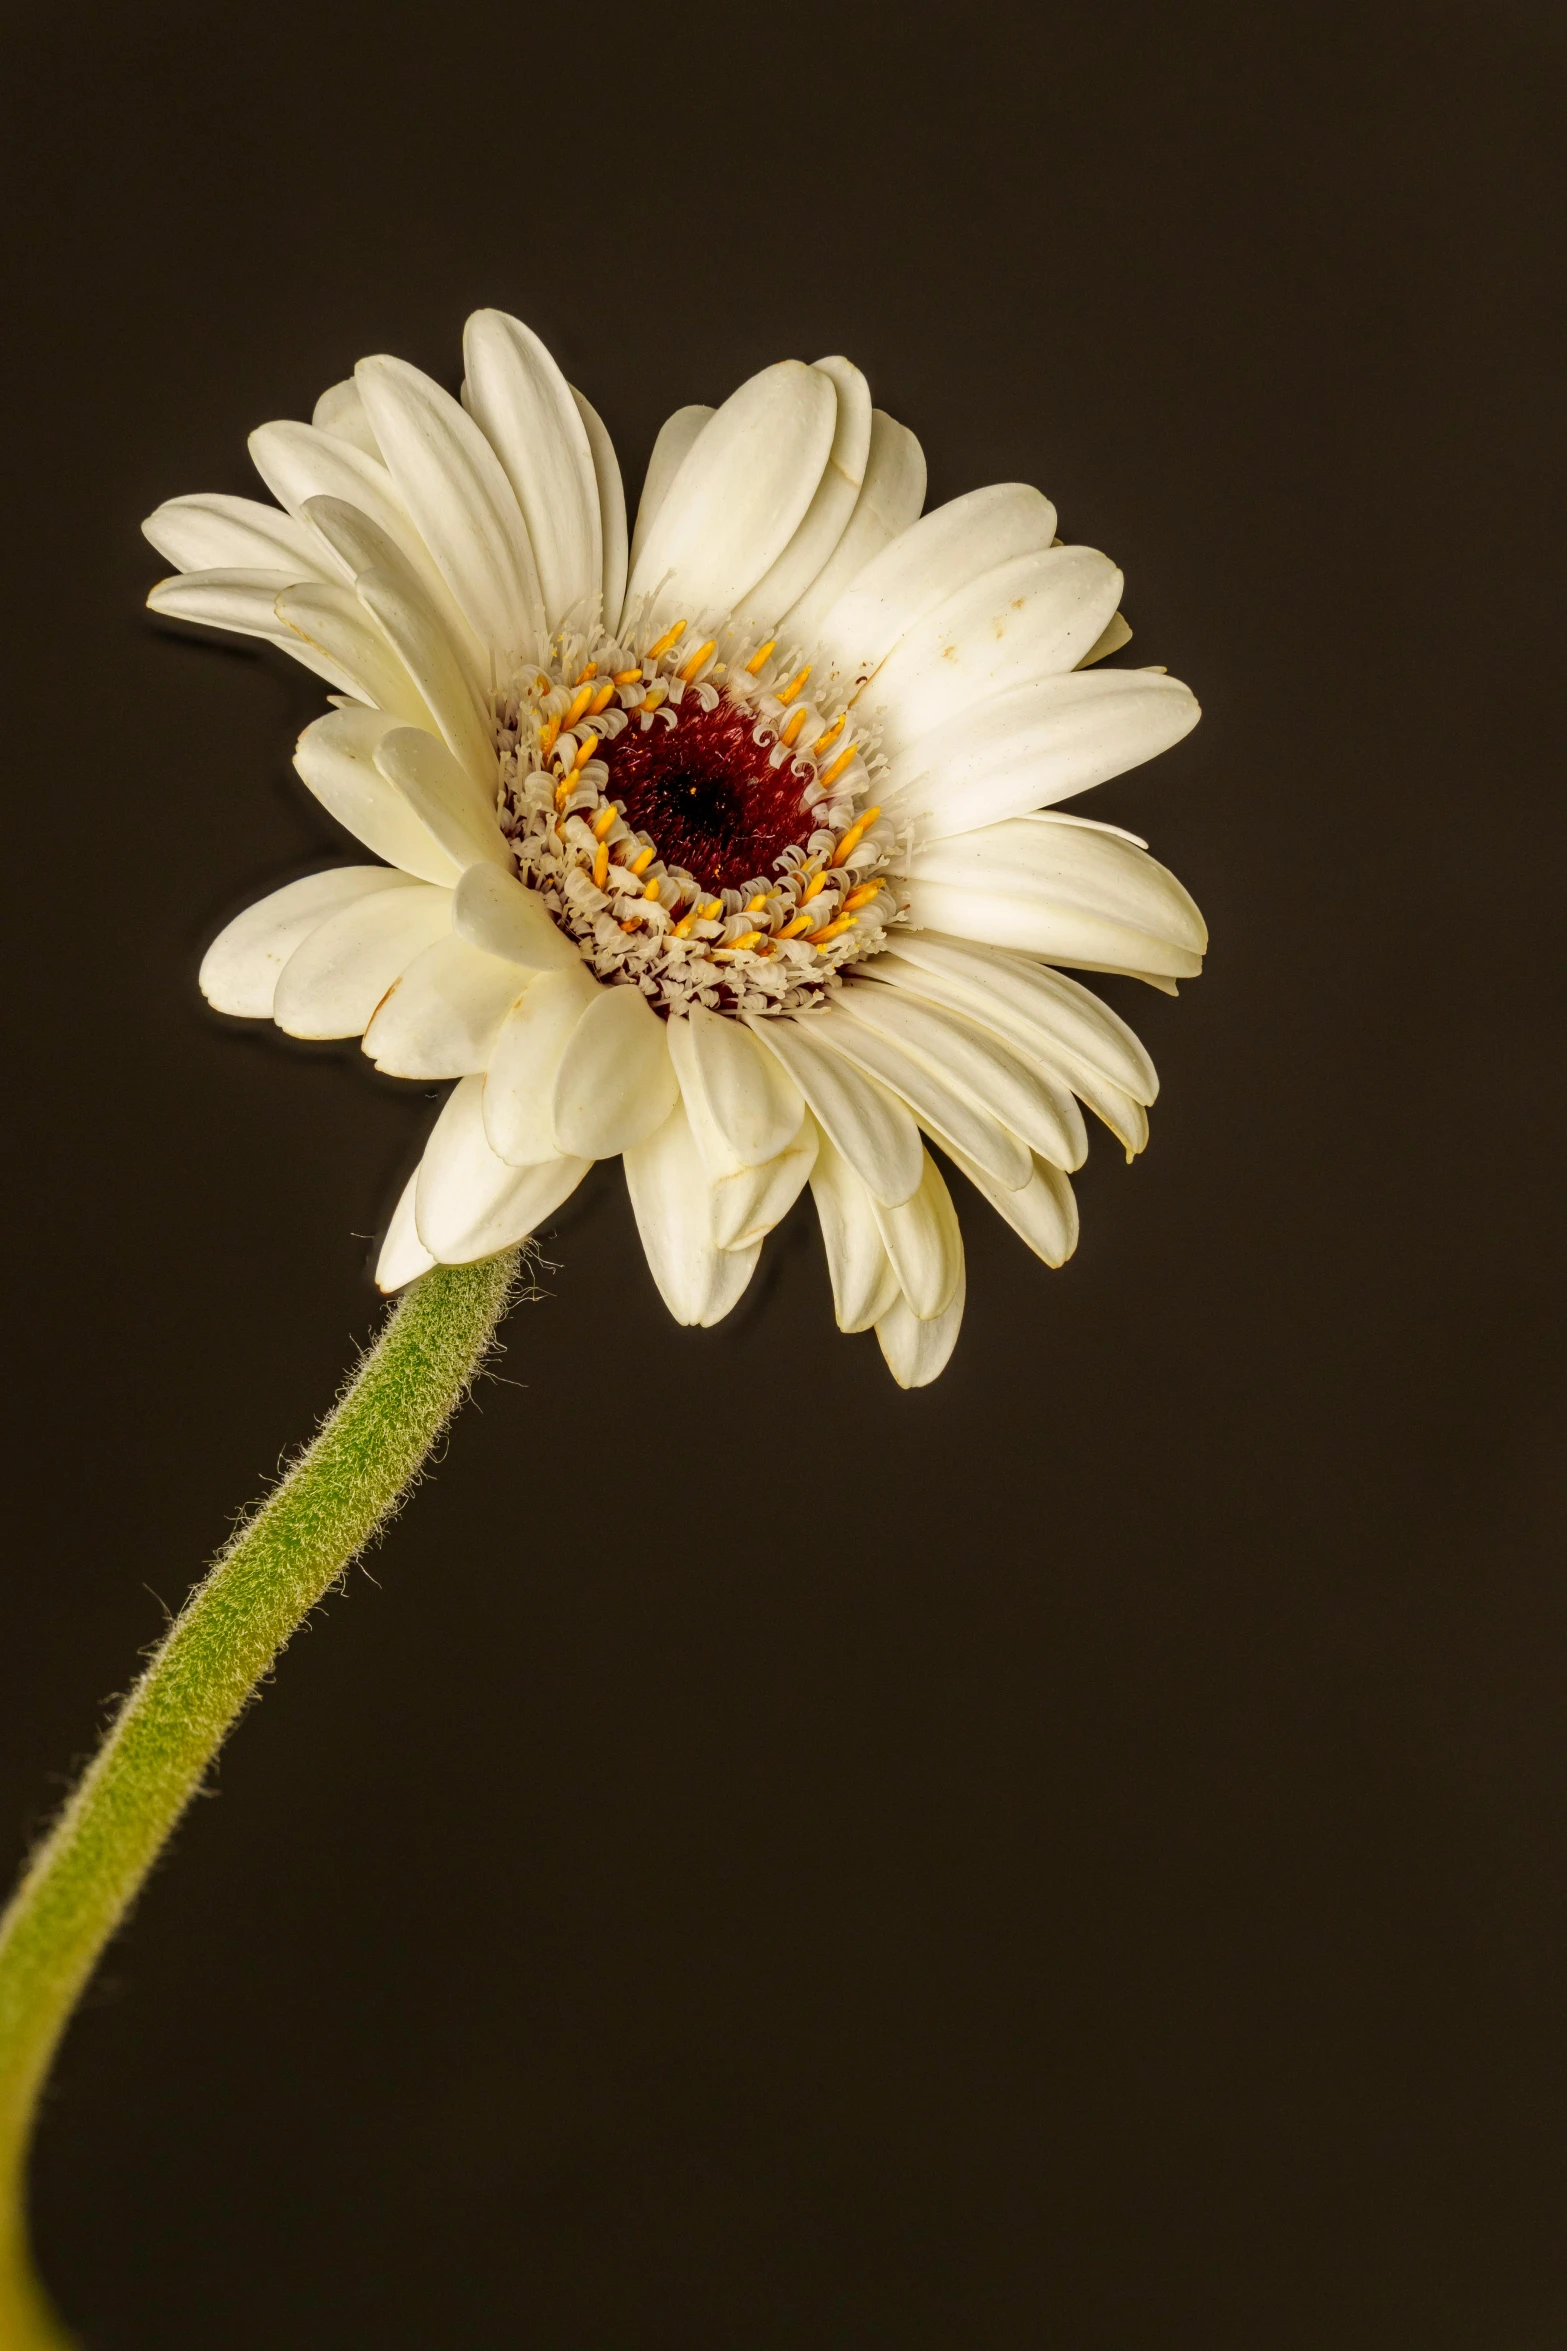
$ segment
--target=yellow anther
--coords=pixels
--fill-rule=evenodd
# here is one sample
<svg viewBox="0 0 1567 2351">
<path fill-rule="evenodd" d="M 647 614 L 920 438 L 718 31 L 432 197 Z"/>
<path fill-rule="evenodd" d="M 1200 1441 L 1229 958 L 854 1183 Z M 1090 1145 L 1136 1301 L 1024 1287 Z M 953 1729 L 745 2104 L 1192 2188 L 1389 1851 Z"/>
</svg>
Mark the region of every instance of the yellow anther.
<svg viewBox="0 0 1567 2351">
<path fill-rule="evenodd" d="M 656 660 L 674 646 L 684 632 L 687 624 L 685 620 L 681 619 L 672 625 L 648 650 L 645 659 Z"/>
<path fill-rule="evenodd" d="M 871 902 L 880 892 L 884 886 L 883 878 L 876 878 L 850 892 L 843 902 L 845 912 L 855 910 Z"/>
<path fill-rule="evenodd" d="M 601 840 L 594 859 L 593 870 L 593 879 L 597 887 L 602 890 L 607 882 L 609 861 L 609 849 L 606 841 Z"/>
<path fill-rule="evenodd" d="M 810 914 L 799 914 L 776 935 L 781 940 L 791 939 L 810 929 L 813 919 Z"/>
<path fill-rule="evenodd" d="M 858 844 L 864 834 L 881 812 L 879 807 L 871 807 L 842 835 L 830 859 L 830 865 L 835 868 L 843 864 Z"/>
<path fill-rule="evenodd" d="M 633 668 L 613 674 L 613 683 L 617 686 L 625 686 L 639 681 L 642 675 L 641 665 Z"/>
<path fill-rule="evenodd" d="M 802 689 L 811 672 L 812 664 L 807 664 L 789 684 L 780 693 L 778 698 L 783 705 L 792 702 Z"/>
<path fill-rule="evenodd" d="M 781 731 L 779 739 L 785 747 L 792 747 L 801 732 L 808 714 L 808 706 L 802 706 L 789 720 Z"/>
<path fill-rule="evenodd" d="M 770 895 L 769 891 L 764 890 L 755 894 L 748 903 L 744 911 L 748 913 L 753 913 L 760 910 L 767 904 Z"/>
<path fill-rule="evenodd" d="M 560 718 L 556 716 L 549 719 L 541 730 L 539 740 L 539 755 L 541 759 L 547 760 L 553 748 L 560 730 Z"/>
<path fill-rule="evenodd" d="M 578 770 L 584 767 L 591 758 L 601 739 L 597 733 L 589 732 L 578 745 L 575 755 L 574 766 Z"/>
<path fill-rule="evenodd" d="M 607 708 L 614 697 L 616 690 L 614 680 L 610 679 L 605 681 L 595 694 L 589 708 L 589 715 L 597 717 Z"/>
<path fill-rule="evenodd" d="M 856 926 L 858 916 L 844 915 L 812 935 L 809 943 L 814 947 L 820 949 L 833 939 L 849 929 Z"/>
<path fill-rule="evenodd" d="M 809 903 L 824 887 L 828 878 L 828 871 L 824 869 L 814 876 L 804 892 L 801 903 Z"/>
<path fill-rule="evenodd" d="M 633 917 L 621 921 L 619 926 L 624 933 L 633 933 L 639 928 L 639 918 Z"/>
<path fill-rule="evenodd" d="M 603 808 L 593 822 L 593 831 L 596 839 L 602 842 L 606 840 L 613 828 L 619 812 L 612 803 Z"/>
<path fill-rule="evenodd" d="M 593 697 L 593 687 L 589 685 L 579 689 L 562 721 L 563 728 L 569 729 L 573 727 L 585 712 L 589 703 Z"/>
<path fill-rule="evenodd" d="M 763 935 L 758 929 L 751 929 L 728 942 L 724 948 L 715 952 L 735 953 L 747 949 L 754 948 Z"/>
<path fill-rule="evenodd" d="M 834 743 L 846 725 L 848 714 L 846 709 L 831 726 L 816 741 L 811 747 L 812 757 L 819 757 Z"/>
<path fill-rule="evenodd" d="M 557 808 L 563 810 L 566 802 L 575 787 L 576 779 L 574 772 L 566 772 L 561 774 L 555 788 L 555 801 Z"/>
<path fill-rule="evenodd" d="M 716 640 L 708 640 L 695 651 L 679 669 L 678 674 L 681 680 L 686 683 L 692 683 L 701 669 L 716 647 Z"/>
<path fill-rule="evenodd" d="M 657 877 L 652 877 L 647 881 L 643 893 L 644 899 L 650 902 L 658 900 L 661 892 L 661 880 Z"/>
<path fill-rule="evenodd" d="M 694 927 L 699 917 L 698 909 L 694 908 L 674 925 L 672 936 L 678 939 L 685 939 Z"/>
<path fill-rule="evenodd" d="M 645 697 L 640 707 L 643 712 L 651 713 L 659 707 L 666 697 L 667 690 L 661 686 L 654 686 Z"/>
<path fill-rule="evenodd" d="M 776 640 L 767 640 L 744 666 L 748 675 L 757 675 L 775 648 Z"/>
<path fill-rule="evenodd" d="M 598 665 L 594 662 L 589 662 L 574 682 L 578 687 L 597 676 Z"/>
<path fill-rule="evenodd" d="M 828 790 L 847 768 L 855 756 L 858 749 L 857 743 L 850 743 L 833 762 L 831 766 L 819 779 L 823 791 Z"/>
<path fill-rule="evenodd" d="M 550 680 L 541 673 L 536 675 L 535 690 L 542 694 L 547 693 L 550 689 Z"/>
<path fill-rule="evenodd" d="M 638 853 L 635 859 L 631 861 L 629 869 L 633 875 L 641 876 L 656 857 L 656 847 L 650 844 Z"/>
</svg>

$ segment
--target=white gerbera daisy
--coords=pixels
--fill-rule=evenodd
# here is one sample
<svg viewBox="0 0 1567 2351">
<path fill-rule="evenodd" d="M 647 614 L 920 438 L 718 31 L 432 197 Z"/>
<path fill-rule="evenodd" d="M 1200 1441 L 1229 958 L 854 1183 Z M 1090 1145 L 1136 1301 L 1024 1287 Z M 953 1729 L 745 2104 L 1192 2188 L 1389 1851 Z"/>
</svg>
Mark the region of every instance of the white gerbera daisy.
<svg viewBox="0 0 1567 2351">
<path fill-rule="evenodd" d="M 415 1080 L 456 1079 L 380 1254 L 382 1288 L 509 1248 L 561 1205 L 595 1160 L 620 1155 L 653 1278 L 677 1321 L 713 1325 L 745 1291 L 766 1234 L 811 1182 L 844 1331 L 874 1327 L 897 1380 L 923 1385 L 948 1361 L 964 1304 L 962 1239 L 928 1136 L 1051 1266 L 1073 1249 L 1086 1103 L 1135 1154 L 1157 1082 L 1128 1026 L 1061 967 L 1130 973 L 1165 988 L 1200 969 L 1205 927 L 1187 892 L 1134 836 L 1058 811 L 1059 803 L 1165 750 L 1196 723 L 1194 697 L 1162 672 L 1088 669 L 1127 640 L 1118 570 L 1099 552 L 1060 544 L 1051 502 L 1022 484 L 981 489 L 923 516 L 923 453 L 844 358 L 770 366 L 716 409 L 682 408 L 658 435 L 629 548 L 619 467 L 603 423 L 520 321 L 486 310 L 467 323 L 462 404 L 406 362 L 371 357 L 318 401 L 312 422 L 263 425 L 249 448 L 279 507 L 217 494 L 171 500 L 143 528 L 180 574 L 151 591 L 154 610 L 280 643 L 337 689 L 295 752 L 303 781 L 377 859 L 295 881 L 231 922 L 205 956 L 200 984 L 212 1005 L 313 1039 L 358 1036 L 380 1070 Z"/>
</svg>

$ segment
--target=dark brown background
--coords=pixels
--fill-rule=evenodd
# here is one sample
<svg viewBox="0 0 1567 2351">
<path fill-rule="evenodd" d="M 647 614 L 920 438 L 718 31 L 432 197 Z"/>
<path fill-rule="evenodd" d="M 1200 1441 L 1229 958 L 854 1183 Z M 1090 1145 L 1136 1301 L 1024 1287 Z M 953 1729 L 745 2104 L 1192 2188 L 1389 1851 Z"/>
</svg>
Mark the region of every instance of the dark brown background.
<svg viewBox="0 0 1567 2351">
<path fill-rule="evenodd" d="M 70 2037 L 37 2162 L 42 2257 L 93 2351 L 547 2345 L 550 2350 L 1545 2351 L 1567 2335 L 1567 1602 L 1561 1539 L 1561 350 L 1549 325 L 1564 51 L 1555 8 L 1280 5 L 866 12 L 382 5 L 9 11 L 6 893 L 9 1461 L 0 1825 L 19 1854 L 145 1643 L 376 1320 L 366 1253 L 432 1111 L 356 1056 L 225 1028 L 195 996 L 197 953 L 230 911 L 345 846 L 288 769 L 317 685 L 277 657 L 200 646 L 149 621 L 140 515 L 175 491 L 248 485 L 243 435 L 385 348 L 453 380 L 466 310 L 495 302 L 529 317 L 607 416 L 634 486 L 659 419 L 779 356 L 848 350 L 929 451 L 933 501 L 997 477 L 1041 482 L 1076 536 L 1125 562 L 1138 651 L 1193 682 L 1208 716 L 1188 745 L 1096 796 L 1091 812 L 1148 832 L 1213 923 L 1211 972 L 1176 1003 L 1121 986 L 1165 1077 L 1150 1153 L 1130 1172 L 1101 1136 L 1082 1182 L 1082 1250 L 1052 1276 L 966 1194 L 971 1303 L 956 1364 L 930 1393 L 901 1396 L 868 1339 L 838 1339 L 808 1206 L 772 1241 L 751 1298 L 716 1334 L 680 1332 L 657 1305 L 614 1169 L 562 1221 L 549 1301 L 517 1313 L 506 1363 L 403 1525 L 282 1662 Z"/>
</svg>

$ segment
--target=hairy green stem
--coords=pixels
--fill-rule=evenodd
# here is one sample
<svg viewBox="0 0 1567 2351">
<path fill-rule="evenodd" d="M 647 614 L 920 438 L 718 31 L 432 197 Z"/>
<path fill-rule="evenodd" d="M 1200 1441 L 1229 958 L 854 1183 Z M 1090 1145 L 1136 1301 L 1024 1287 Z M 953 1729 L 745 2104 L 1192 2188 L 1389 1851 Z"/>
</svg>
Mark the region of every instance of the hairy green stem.
<svg viewBox="0 0 1567 2351">
<path fill-rule="evenodd" d="M 25 2164 L 37 2101 L 65 2025 L 98 1960 L 251 1693 L 298 1625 L 393 1511 L 481 1367 L 511 1293 L 519 1252 L 474 1266 L 434 1269 L 401 1298 L 315 1438 L 239 1531 L 192 1594 L 124 1704 L 50 1834 L 34 1853 L 0 1928 L 0 2345 L 7 2351 L 66 2351 L 71 2341 L 31 2272 L 25 2225 Z"/>
</svg>

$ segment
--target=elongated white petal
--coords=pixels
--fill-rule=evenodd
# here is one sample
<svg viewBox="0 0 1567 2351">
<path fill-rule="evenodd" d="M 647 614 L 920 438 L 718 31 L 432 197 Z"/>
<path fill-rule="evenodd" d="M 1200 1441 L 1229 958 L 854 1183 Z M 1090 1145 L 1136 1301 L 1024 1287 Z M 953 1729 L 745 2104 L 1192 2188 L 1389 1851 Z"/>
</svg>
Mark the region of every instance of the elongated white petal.
<svg viewBox="0 0 1567 2351">
<path fill-rule="evenodd" d="M 1055 1268 L 1063 1264 L 1076 1248 L 1079 1230 L 1077 1204 L 1068 1176 L 1042 1160 L 1035 1159 L 1032 1180 L 1017 1190 L 998 1184 L 981 1168 L 958 1151 L 951 1152 L 955 1165 L 1046 1265 Z"/>
<path fill-rule="evenodd" d="M 693 443 L 716 411 L 709 406 L 689 405 L 674 412 L 660 428 L 649 459 L 629 550 L 629 565 L 634 571 L 648 534 Z"/>
<path fill-rule="evenodd" d="M 841 682 L 848 686 L 870 679 L 906 633 L 969 582 L 1014 557 L 1050 547 L 1055 534 L 1056 510 L 1037 490 L 1022 484 L 997 484 L 969 493 L 923 515 L 862 569 L 822 619 L 817 638 Z"/>
<path fill-rule="evenodd" d="M 873 1203 L 881 1238 L 910 1310 L 919 1320 L 932 1320 L 945 1311 L 962 1280 L 964 1260 L 960 1228 L 947 1188 L 934 1161 L 925 1153 L 921 1186 L 909 1200 L 895 1206 Z"/>
<path fill-rule="evenodd" d="M 303 509 L 311 525 L 354 584 L 369 576 L 384 578 L 396 587 L 403 602 L 420 615 L 420 636 L 405 643 L 394 627 L 386 631 L 449 736 L 455 724 L 493 770 L 494 758 L 485 692 L 490 678 L 487 658 L 481 666 L 478 644 L 442 587 L 431 588 L 427 565 L 423 571 L 408 559 L 392 536 L 368 516 L 343 500 L 322 495 L 306 499 Z M 427 635 L 438 640 L 440 650 L 433 662 L 420 640 Z M 447 703 L 455 706 L 450 721 L 444 713 Z"/>
<path fill-rule="evenodd" d="M 549 1158 L 561 1149 L 554 1123 L 555 1082 L 574 1030 L 603 991 L 580 959 L 571 967 L 537 973 L 505 1020 L 491 1050 L 484 1083 L 483 1116 L 491 1147 L 511 1165 L 531 1164 Z"/>
<path fill-rule="evenodd" d="M 187 495 L 165 502 L 141 524 L 143 534 L 156 549 L 182 572 L 247 569 L 287 574 L 291 579 L 335 579 L 342 575 L 325 548 L 294 517 L 260 501 L 217 493 Z"/>
<path fill-rule="evenodd" d="M 880 410 L 872 410 L 869 447 L 862 485 L 844 532 L 820 572 L 779 624 L 785 636 L 808 647 L 814 644 L 826 616 L 846 590 L 881 552 L 916 521 L 923 505 L 927 481 L 926 461 L 915 434 Z"/>
<path fill-rule="evenodd" d="M 917 847 L 908 863 L 910 879 L 1032 900 L 1057 908 L 1079 908 L 1201 955 L 1207 946 L 1207 931 L 1199 909 L 1175 876 L 1144 850 L 1109 831 L 1072 820 L 1047 817 L 1017 819 Z"/>
<path fill-rule="evenodd" d="M 553 1128 L 560 1148 L 594 1158 L 613 1157 L 638 1143 L 660 1126 L 674 1103 L 678 1089 L 662 1022 L 636 987 L 624 984 L 599 988 L 570 1035 L 556 1073 L 552 1095 Z"/>
<path fill-rule="evenodd" d="M 713 1184 L 712 1221 L 715 1241 L 722 1251 L 743 1249 L 762 1239 L 787 1213 L 807 1181 L 817 1156 L 819 1131 L 807 1115 L 803 1120 L 798 1140 L 766 1164 L 741 1168 Z"/>
<path fill-rule="evenodd" d="M 451 892 L 422 883 L 368 895 L 322 922 L 296 948 L 278 979 L 272 1015 L 283 1030 L 302 1038 L 325 1039 L 362 1035 L 386 991 L 421 952 L 449 929 Z"/>
<path fill-rule="evenodd" d="M 433 1130 L 419 1170 L 416 1193 L 416 1220 L 419 1238 L 436 1259 L 444 1263 L 476 1262 L 523 1240 L 577 1188 L 592 1162 L 564 1155 L 518 1169 L 500 1160 L 487 1143 L 481 1112 L 483 1080 L 472 1075 L 458 1082 Z"/>
<path fill-rule="evenodd" d="M 1081 983 L 1031 959 L 924 933 L 899 933 L 899 951 L 875 958 L 864 967 L 866 977 L 901 987 L 1016 1036 L 1031 1047 L 1066 1056 L 1097 1071 L 1140 1103 L 1152 1103 L 1159 1085 L 1151 1058 L 1130 1026 Z"/>
<path fill-rule="evenodd" d="M 595 473 L 599 503 L 602 556 L 602 610 L 604 627 L 612 633 L 616 630 L 624 601 L 628 564 L 627 523 L 623 482 L 611 436 L 591 403 L 572 386 L 572 395 L 587 434 Z"/>
<path fill-rule="evenodd" d="M 917 1127 L 908 1109 L 876 1081 L 850 1068 L 840 1057 L 809 1041 L 808 1023 L 796 1019 L 752 1016 L 747 1024 L 784 1066 L 823 1130 L 879 1200 L 894 1204 L 911 1196 L 920 1183 L 923 1153 Z"/>
<path fill-rule="evenodd" d="M 587 431 L 563 374 L 540 339 L 524 323 L 498 310 L 480 310 L 468 318 L 463 338 L 468 410 L 498 456 L 516 498 L 531 547 L 549 630 L 557 630 L 570 612 L 586 621 L 602 591 L 602 552 L 599 488 Z"/>
<path fill-rule="evenodd" d="M 1199 976 L 1202 956 L 1083 909 L 1055 906 L 1036 898 L 1004 895 L 989 888 L 966 888 L 944 883 L 915 882 L 907 886 L 906 895 L 913 925 L 1007 949 L 1030 953 L 1079 969 L 1127 972 L 1134 976 L 1171 980 Z"/>
<path fill-rule="evenodd" d="M 892 761 L 913 742 L 958 715 L 979 709 L 988 698 L 1041 677 L 1071 672 L 1080 654 L 1096 640 L 1119 600 L 1123 576 L 1105 556 L 1087 547 L 1060 547 L 1021 555 L 967 584 L 906 633 L 855 702 L 855 725 L 877 728 L 883 754 Z"/>
<path fill-rule="evenodd" d="M 916 1318 L 906 1301 L 900 1298 L 875 1325 L 885 1362 L 900 1386 L 909 1391 L 929 1384 L 944 1370 L 955 1348 L 966 1298 L 966 1283 L 961 1274 L 957 1290 L 943 1314 L 929 1321 Z"/>
<path fill-rule="evenodd" d="M 197 979 L 202 993 L 215 1010 L 240 1017 L 271 1018 L 278 979 L 291 956 L 311 932 L 353 903 L 413 883 L 411 878 L 382 866 L 346 866 L 303 877 L 250 906 L 223 929 L 205 953 Z"/>
<path fill-rule="evenodd" d="M 421 880 L 450 888 L 461 870 L 401 795 L 378 770 L 375 757 L 383 737 L 396 724 L 382 712 L 357 705 L 332 711 L 313 722 L 301 733 L 294 755 L 295 770 L 322 805 L 376 855 Z"/>
<path fill-rule="evenodd" d="M 742 1255 L 736 1264 L 717 1249 L 713 1236 L 711 1189 L 693 1140 L 682 1102 L 677 1099 L 667 1118 L 655 1132 L 624 1154 L 623 1163 L 633 1210 L 649 1267 L 663 1300 L 676 1321 L 690 1327 L 715 1319 L 734 1302 L 727 1290 L 738 1278 L 742 1289 L 749 1272 Z"/>
<path fill-rule="evenodd" d="M 418 1178 L 417 1169 L 403 1190 L 390 1222 L 377 1263 L 375 1282 L 384 1294 L 392 1294 L 430 1270 L 436 1261 L 418 1237 L 415 1215 L 415 1200 Z"/>
<path fill-rule="evenodd" d="M 920 840 L 943 838 L 1056 804 L 1153 758 L 1189 733 L 1201 714 L 1197 701 L 1179 680 L 1143 671 L 1080 672 L 1030 682 L 956 715 L 909 743 L 891 762 L 885 783 L 878 786 L 883 807 Z"/>
<path fill-rule="evenodd" d="M 453 907 L 453 927 L 479 949 L 536 970 L 586 968 L 576 947 L 554 923 L 536 892 L 493 864 L 477 863 L 466 869 L 456 889 Z"/>
<path fill-rule="evenodd" d="M 836 355 L 816 362 L 816 370 L 830 380 L 836 395 L 836 421 L 827 461 L 808 508 L 786 547 L 746 598 L 738 617 L 762 625 L 774 624 L 814 585 L 839 544 L 853 512 L 864 481 L 871 436 L 871 404 L 868 386 L 862 372 L 846 359 Z"/>
<path fill-rule="evenodd" d="M 314 645 L 306 642 L 279 619 L 275 606 L 279 593 L 295 584 L 290 574 L 241 568 L 189 573 L 156 584 L 147 596 L 147 607 L 163 616 L 258 638 L 278 646 L 339 689 L 350 692 L 359 690 L 348 671 Z"/>
<path fill-rule="evenodd" d="M 685 616 L 727 613 L 737 607 L 788 544 L 810 505 L 827 462 L 836 424 L 837 398 L 830 378 L 796 361 L 786 361 L 764 370 L 730 396 L 694 441 L 633 564 L 627 600 L 641 607 L 646 625 Z"/>
<path fill-rule="evenodd" d="M 315 403 L 311 421 L 316 430 L 348 442 L 377 463 L 384 462 L 355 382 L 351 377 L 327 388 Z"/>
<path fill-rule="evenodd" d="M 1087 1141 L 1081 1116 L 1068 1086 L 1018 1056 L 993 1033 L 960 1016 L 896 990 L 864 983 L 846 985 L 837 1000 L 847 1014 L 893 1039 L 940 1071 L 951 1087 L 967 1095 L 1040 1154 L 1063 1168 L 1076 1168 L 1086 1155 Z"/>
<path fill-rule="evenodd" d="M 416 583 L 375 569 L 359 575 L 354 586 L 360 603 L 378 625 L 413 682 L 446 745 L 480 786 L 493 795 L 498 782 L 498 757 L 488 728 L 481 722 L 468 683 L 435 614 L 423 598 Z"/>
<path fill-rule="evenodd" d="M 501 654 L 538 651 L 541 602 L 538 574 L 517 499 L 496 455 L 479 427 L 441 387 L 406 362 L 383 355 L 358 362 L 354 377 L 396 488 L 457 602 L 481 642 Z"/>
<path fill-rule="evenodd" d="M 437 731 L 435 719 L 399 657 L 351 587 L 309 583 L 286 588 L 275 600 L 275 612 L 282 626 L 338 667 L 360 699 L 406 723 Z"/>
<path fill-rule="evenodd" d="M 988 1112 L 949 1085 L 931 1062 L 911 1054 L 887 1035 L 851 1018 L 842 1007 L 834 1004 L 812 1021 L 813 1034 L 895 1092 L 911 1109 L 920 1125 L 946 1146 L 967 1149 L 1000 1183 L 1025 1185 L 1032 1171 L 1032 1155 L 1021 1141 Z"/>
<path fill-rule="evenodd" d="M 375 754 L 377 769 L 390 787 L 394 788 L 455 868 L 454 878 L 476 861 L 494 865 L 510 878 L 514 860 L 495 815 L 493 796 L 487 796 L 439 737 L 423 730 L 389 725 L 380 737 Z"/>
<path fill-rule="evenodd" d="M 1075 666 L 1079 669 L 1087 669 L 1120 650 L 1131 641 L 1133 632 L 1124 615 L 1118 611 L 1106 626 L 1101 635 Z"/>
<path fill-rule="evenodd" d="M 506 1017 L 529 984 L 529 976 L 513 964 L 485 955 L 449 931 L 412 960 L 383 997 L 364 1033 L 363 1050 L 384 1073 L 413 1079 L 439 1080 L 483 1072 Z"/>
<path fill-rule="evenodd" d="M 823 1132 L 810 1178 L 833 1289 L 836 1321 L 845 1334 L 868 1329 L 890 1310 L 902 1293 L 884 1246 L 871 1192 Z"/>
<path fill-rule="evenodd" d="M 714 1176 L 771 1161 L 799 1132 L 804 1115 L 804 1100 L 784 1068 L 739 1024 L 696 1004 L 688 1015 L 668 1022 L 670 1050 L 699 1144 L 706 1124 L 713 1128 L 716 1148 L 709 1152 Z"/>
<path fill-rule="evenodd" d="M 699 1319 L 700 1327 L 712 1328 L 732 1311 L 747 1287 L 760 1257 L 763 1242 L 758 1240 L 742 1247 L 716 1252 L 712 1275 Z"/>
</svg>

